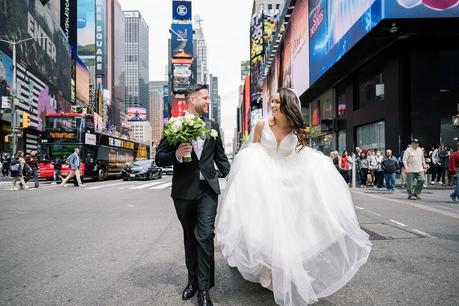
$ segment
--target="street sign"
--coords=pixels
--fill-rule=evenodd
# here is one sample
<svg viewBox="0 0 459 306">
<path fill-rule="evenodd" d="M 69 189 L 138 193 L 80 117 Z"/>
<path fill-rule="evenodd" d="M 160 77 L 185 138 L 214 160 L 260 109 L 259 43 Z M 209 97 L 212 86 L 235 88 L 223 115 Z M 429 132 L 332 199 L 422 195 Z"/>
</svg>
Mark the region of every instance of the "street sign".
<svg viewBox="0 0 459 306">
<path fill-rule="evenodd" d="M 11 102 L 9 98 L 9 97 L 6 96 L 2 96 L 1 103 L 1 108 L 4 109 L 11 109 Z"/>
</svg>

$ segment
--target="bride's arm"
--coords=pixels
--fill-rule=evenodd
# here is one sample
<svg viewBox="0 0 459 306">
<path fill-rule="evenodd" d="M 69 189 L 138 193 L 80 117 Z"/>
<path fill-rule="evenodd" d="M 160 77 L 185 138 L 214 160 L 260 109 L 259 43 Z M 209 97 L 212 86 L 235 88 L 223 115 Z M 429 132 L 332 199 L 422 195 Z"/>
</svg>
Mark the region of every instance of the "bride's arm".
<svg viewBox="0 0 459 306">
<path fill-rule="evenodd" d="M 258 142 L 259 143 L 261 142 L 261 138 L 262 132 L 264 126 L 264 122 L 263 120 L 259 120 L 256 125 L 255 128 L 253 142 L 256 143 Z"/>
</svg>

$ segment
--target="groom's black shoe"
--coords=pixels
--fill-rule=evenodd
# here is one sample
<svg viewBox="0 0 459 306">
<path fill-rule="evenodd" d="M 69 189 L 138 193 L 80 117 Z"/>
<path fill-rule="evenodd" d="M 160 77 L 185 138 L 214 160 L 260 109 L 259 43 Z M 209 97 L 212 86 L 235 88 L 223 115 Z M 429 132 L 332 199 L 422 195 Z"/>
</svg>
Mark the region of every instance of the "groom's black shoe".
<svg viewBox="0 0 459 306">
<path fill-rule="evenodd" d="M 198 296 L 198 305 L 201 306 L 213 306 L 213 304 L 210 298 L 209 292 L 207 291 L 199 291 Z"/>
<path fill-rule="evenodd" d="M 194 296 L 198 289 L 198 285 L 188 284 L 186 288 L 184 290 L 182 295 L 182 299 L 184 300 L 188 300 Z"/>
</svg>

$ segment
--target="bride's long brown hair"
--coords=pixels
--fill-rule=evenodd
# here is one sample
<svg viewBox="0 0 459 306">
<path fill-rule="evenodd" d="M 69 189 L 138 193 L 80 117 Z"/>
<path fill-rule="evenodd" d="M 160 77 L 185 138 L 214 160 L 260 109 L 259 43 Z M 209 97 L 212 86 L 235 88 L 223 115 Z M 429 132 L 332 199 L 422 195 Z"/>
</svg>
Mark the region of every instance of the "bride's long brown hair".
<svg viewBox="0 0 459 306">
<path fill-rule="evenodd" d="M 305 124 L 304 120 L 300 111 L 300 102 L 298 98 L 295 93 L 291 90 L 286 88 L 279 88 L 278 92 L 280 96 L 280 111 L 285 115 L 289 125 L 292 130 L 293 134 L 297 136 L 298 140 L 297 148 L 300 150 L 307 146 L 307 133 L 305 129 Z"/>
</svg>

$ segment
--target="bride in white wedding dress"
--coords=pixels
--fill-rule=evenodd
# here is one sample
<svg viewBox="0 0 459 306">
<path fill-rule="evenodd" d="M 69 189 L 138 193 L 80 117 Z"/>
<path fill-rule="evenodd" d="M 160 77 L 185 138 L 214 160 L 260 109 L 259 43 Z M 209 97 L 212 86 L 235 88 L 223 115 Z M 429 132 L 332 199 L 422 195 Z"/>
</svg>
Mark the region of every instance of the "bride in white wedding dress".
<svg viewBox="0 0 459 306">
<path fill-rule="evenodd" d="M 293 90 L 282 88 L 273 96 L 271 102 L 272 116 L 257 123 L 252 143 L 238 153 L 231 169 L 219 214 L 216 229 L 217 240 L 229 265 L 237 268 L 246 280 L 259 283 L 273 291 L 275 302 L 280 305 L 304 305 L 316 302 L 321 298 L 332 294 L 344 286 L 367 260 L 371 249 L 368 235 L 360 229 L 349 190 L 347 185 L 328 157 L 317 151 L 306 146 L 306 136 L 303 119 L 298 107 L 299 101 Z"/>
</svg>

